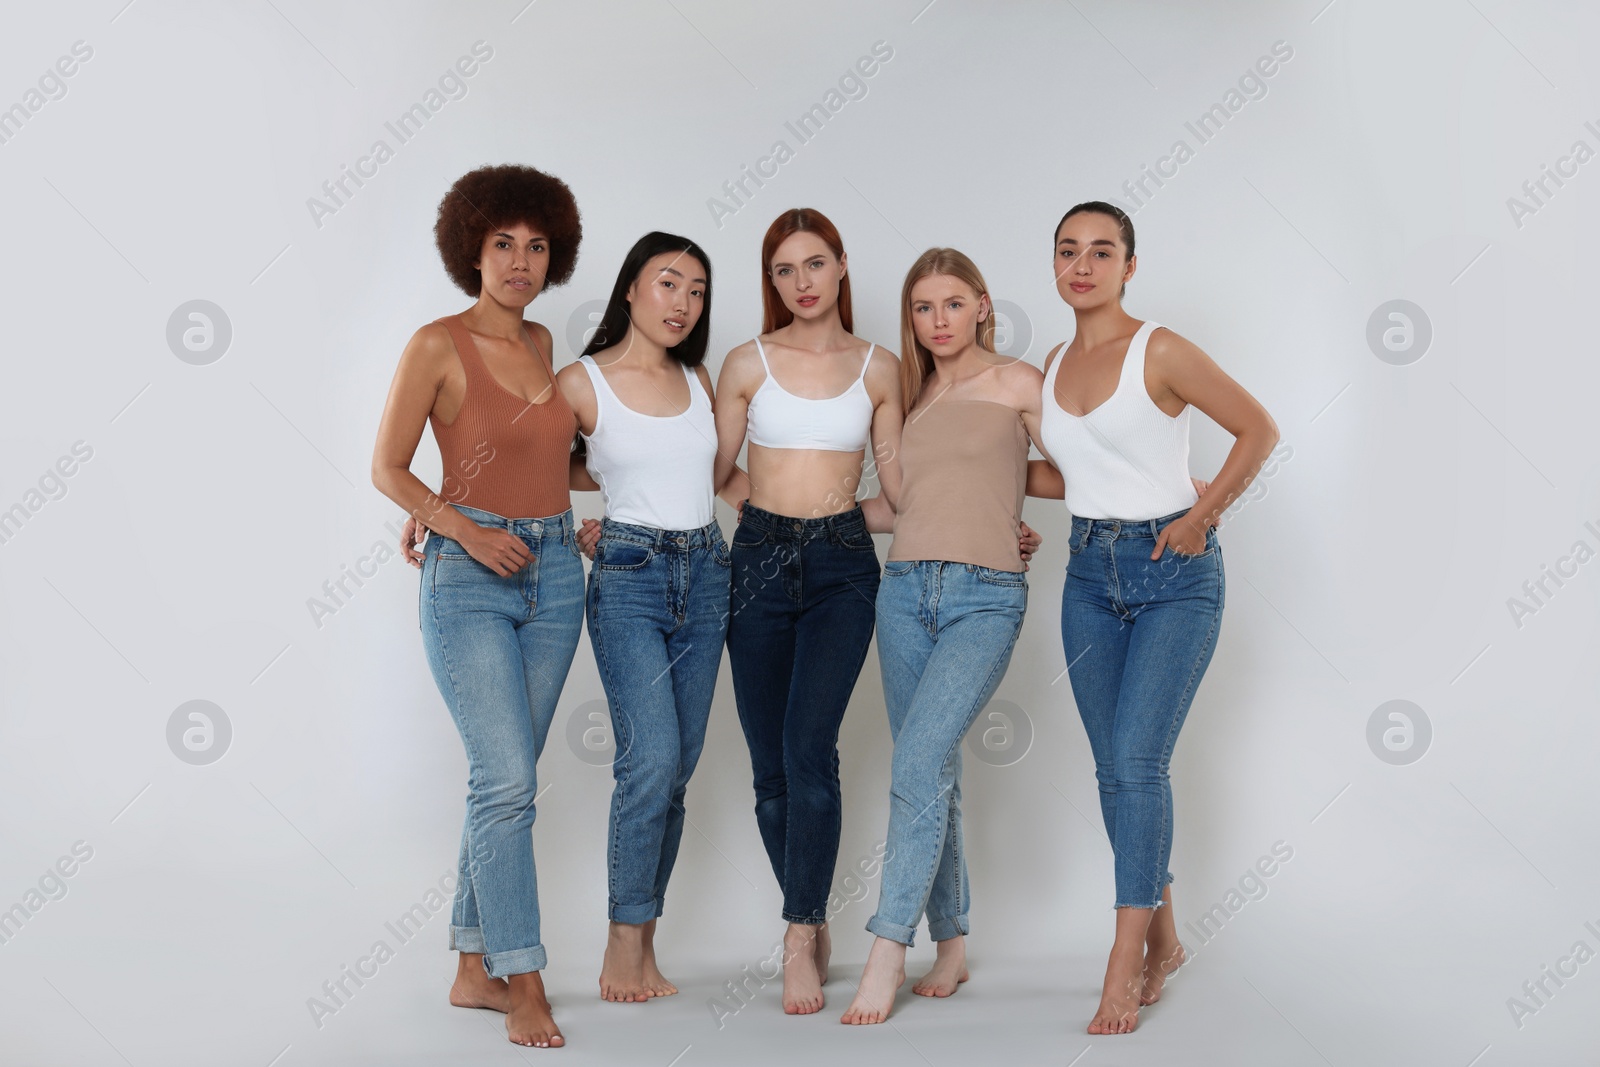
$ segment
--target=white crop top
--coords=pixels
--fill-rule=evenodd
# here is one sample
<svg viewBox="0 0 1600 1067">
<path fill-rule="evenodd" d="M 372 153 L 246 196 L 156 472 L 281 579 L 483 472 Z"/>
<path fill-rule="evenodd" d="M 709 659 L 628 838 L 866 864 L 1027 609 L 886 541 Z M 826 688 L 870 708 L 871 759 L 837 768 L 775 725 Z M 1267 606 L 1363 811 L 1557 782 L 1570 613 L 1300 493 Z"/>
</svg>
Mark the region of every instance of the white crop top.
<svg viewBox="0 0 1600 1067">
<path fill-rule="evenodd" d="M 712 405 L 694 370 L 684 366 L 690 397 L 688 409 L 675 416 L 649 416 L 623 405 L 590 355 L 579 358 L 587 371 L 598 401 L 594 434 L 582 435 L 587 447 L 586 467 L 602 488 L 606 517 L 620 522 L 666 530 L 696 530 L 713 522 L 713 481 L 717 442 Z"/>
<path fill-rule="evenodd" d="M 865 451 L 868 445 L 873 408 L 864 380 L 875 346 L 870 347 L 859 376 L 844 392 L 832 397 L 817 399 L 800 397 L 790 393 L 777 383 L 758 339 L 754 341 L 767 375 L 748 405 L 747 428 L 750 442 L 768 448 L 821 450 L 847 452 Z"/>
<path fill-rule="evenodd" d="M 1146 321 L 1130 341 L 1112 397 L 1081 418 L 1065 411 L 1056 400 L 1055 385 L 1062 359 L 1059 355 L 1045 377 L 1042 390 L 1041 446 L 1064 476 L 1066 506 L 1073 517 L 1141 521 L 1163 517 L 1192 507 L 1199 499 L 1189 476 L 1189 405 L 1174 417 L 1161 410 L 1149 396 L 1144 378 L 1147 341 L 1160 324 Z"/>
</svg>

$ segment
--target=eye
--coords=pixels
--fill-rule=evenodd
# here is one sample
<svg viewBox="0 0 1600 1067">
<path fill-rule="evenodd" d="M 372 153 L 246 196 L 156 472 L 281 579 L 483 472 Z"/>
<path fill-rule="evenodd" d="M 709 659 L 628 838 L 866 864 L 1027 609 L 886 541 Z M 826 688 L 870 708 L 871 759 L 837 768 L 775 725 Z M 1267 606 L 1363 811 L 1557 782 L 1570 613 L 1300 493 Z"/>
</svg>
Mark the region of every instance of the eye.
<svg viewBox="0 0 1600 1067">
<path fill-rule="evenodd" d="M 784 267 L 779 269 L 777 273 L 780 275 L 786 275 L 791 272 L 789 267 Z"/>
</svg>

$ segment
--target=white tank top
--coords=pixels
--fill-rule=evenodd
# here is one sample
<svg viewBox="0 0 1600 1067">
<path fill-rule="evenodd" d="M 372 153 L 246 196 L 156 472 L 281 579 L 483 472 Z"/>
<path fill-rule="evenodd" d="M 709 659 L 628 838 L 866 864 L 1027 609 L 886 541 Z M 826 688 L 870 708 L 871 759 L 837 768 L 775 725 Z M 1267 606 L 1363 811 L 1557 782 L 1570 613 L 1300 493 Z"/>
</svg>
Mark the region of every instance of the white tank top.
<svg viewBox="0 0 1600 1067">
<path fill-rule="evenodd" d="M 1065 504 L 1072 515 L 1083 518 L 1140 521 L 1163 517 L 1192 507 L 1199 498 L 1189 478 L 1189 405 L 1174 418 L 1161 410 L 1150 397 L 1143 381 L 1147 341 L 1159 324 L 1146 321 L 1129 343 L 1115 390 L 1110 398 L 1081 418 L 1064 411 L 1055 398 L 1056 379 L 1062 360 L 1059 355 L 1044 378 L 1042 397 L 1041 444 L 1065 478 Z"/>
<path fill-rule="evenodd" d="M 587 371 L 598 402 L 594 433 L 582 435 L 587 447 L 586 467 L 602 489 L 606 517 L 620 522 L 666 530 L 695 530 L 713 522 L 713 472 L 717 443 L 711 402 L 693 369 L 684 366 L 690 397 L 688 409 L 675 416 L 651 416 L 636 412 L 621 402 L 590 355 L 579 358 Z"/>
<path fill-rule="evenodd" d="M 747 429 L 750 442 L 767 448 L 808 449 L 847 452 L 864 451 L 868 444 L 873 408 L 864 380 L 875 346 L 870 347 L 858 378 L 844 392 L 829 398 L 815 399 L 800 397 L 790 393 L 776 382 L 758 337 L 754 340 L 767 376 L 748 404 Z"/>
</svg>

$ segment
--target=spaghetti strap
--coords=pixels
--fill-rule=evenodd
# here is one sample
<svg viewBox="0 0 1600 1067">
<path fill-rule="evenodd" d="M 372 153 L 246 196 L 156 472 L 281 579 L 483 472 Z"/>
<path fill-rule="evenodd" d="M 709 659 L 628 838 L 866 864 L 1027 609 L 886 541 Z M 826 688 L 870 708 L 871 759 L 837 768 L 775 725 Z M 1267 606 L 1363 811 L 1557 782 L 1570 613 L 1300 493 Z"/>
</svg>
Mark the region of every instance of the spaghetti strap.
<svg viewBox="0 0 1600 1067">
<path fill-rule="evenodd" d="M 766 359 L 762 345 L 759 336 L 754 338 L 757 349 L 759 358 L 768 377 L 771 378 L 771 371 Z"/>
<path fill-rule="evenodd" d="M 859 375 L 857 381 L 864 380 L 867 370 L 870 365 L 873 353 L 875 350 L 875 342 L 869 346 L 869 350 L 864 361 Z"/>
</svg>

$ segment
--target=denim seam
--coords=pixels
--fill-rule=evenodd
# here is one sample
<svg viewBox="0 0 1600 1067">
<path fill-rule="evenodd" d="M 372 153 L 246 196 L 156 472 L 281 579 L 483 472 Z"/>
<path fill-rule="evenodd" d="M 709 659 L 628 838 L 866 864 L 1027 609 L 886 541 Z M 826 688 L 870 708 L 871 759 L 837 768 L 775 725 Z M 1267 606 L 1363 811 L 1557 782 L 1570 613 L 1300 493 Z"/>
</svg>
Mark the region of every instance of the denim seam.
<svg viewBox="0 0 1600 1067">
<path fill-rule="evenodd" d="M 1207 657 L 1203 651 L 1196 656 L 1177 706 L 1184 709 L 1192 701 L 1201 671 L 1201 662 Z M 1160 840 L 1169 840 L 1172 832 L 1172 807 L 1169 789 L 1162 792 L 1162 828 Z M 1162 763 L 1169 765 L 1174 751 L 1180 716 L 1175 713 L 1172 718 L 1168 735 L 1164 743 Z M 1212 647 L 1220 622 L 1222 607 L 1219 598 L 1202 648 Z M 1159 895 L 1167 882 L 1165 869 L 1157 871 L 1151 882 L 1155 889 L 1157 899 L 1151 907 L 1156 910 L 1164 905 Z M 1140 905 L 1120 905 L 1116 907 L 1139 907 Z"/>
<path fill-rule="evenodd" d="M 602 628 L 599 618 L 601 596 L 601 583 L 596 580 L 593 589 L 593 606 L 591 640 L 604 679 L 610 676 L 610 661 L 606 643 L 601 636 Z M 618 904 L 614 891 L 614 881 L 619 864 L 620 848 L 619 820 L 613 814 L 608 862 L 608 920 Z M 622 775 L 616 776 L 611 811 L 619 811 L 626 799 L 626 784 L 631 768 L 631 756 L 632 744 L 630 739 L 623 753 Z M 622 741 L 618 736 L 618 718 L 622 718 L 611 705 L 608 692 L 608 709 L 612 710 L 613 740 L 620 746 Z"/>
<path fill-rule="evenodd" d="M 996 671 L 1001 671 L 1001 663 L 1009 664 L 1009 657 L 1013 650 L 1020 632 L 1021 618 L 1008 644 L 1005 653 L 996 657 L 990 672 L 979 692 L 987 690 L 992 680 L 998 687 L 998 682 L 995 678 Z M 926 902 L 931 893 L 932 886 L 938 870 L 940 856 L 937 852 L 933 855 L 928 877 L 924 880 L 922 894 L 923 900 L 922 913 L 926 918 Z M 940 818 L 942 823 L 948 823 L 948 815 L 955 802 L 954 795 L 956 782 L 953 778 L 949 797 L 941 809 Z M 963 730 L 946 753 L 942 766 L 948 766 L 959 749 L 967 731 Z M 968 730 L 983 705 L 974 699 L 971 709 L 965 718 Z M 961 914 L 959 906 L 961 895 L 959 864 L 955 873 L 957 881 L 957 915 Z M 944 827 L 944 832 L 948 832 L 948 827 Z"/>
</svg>

